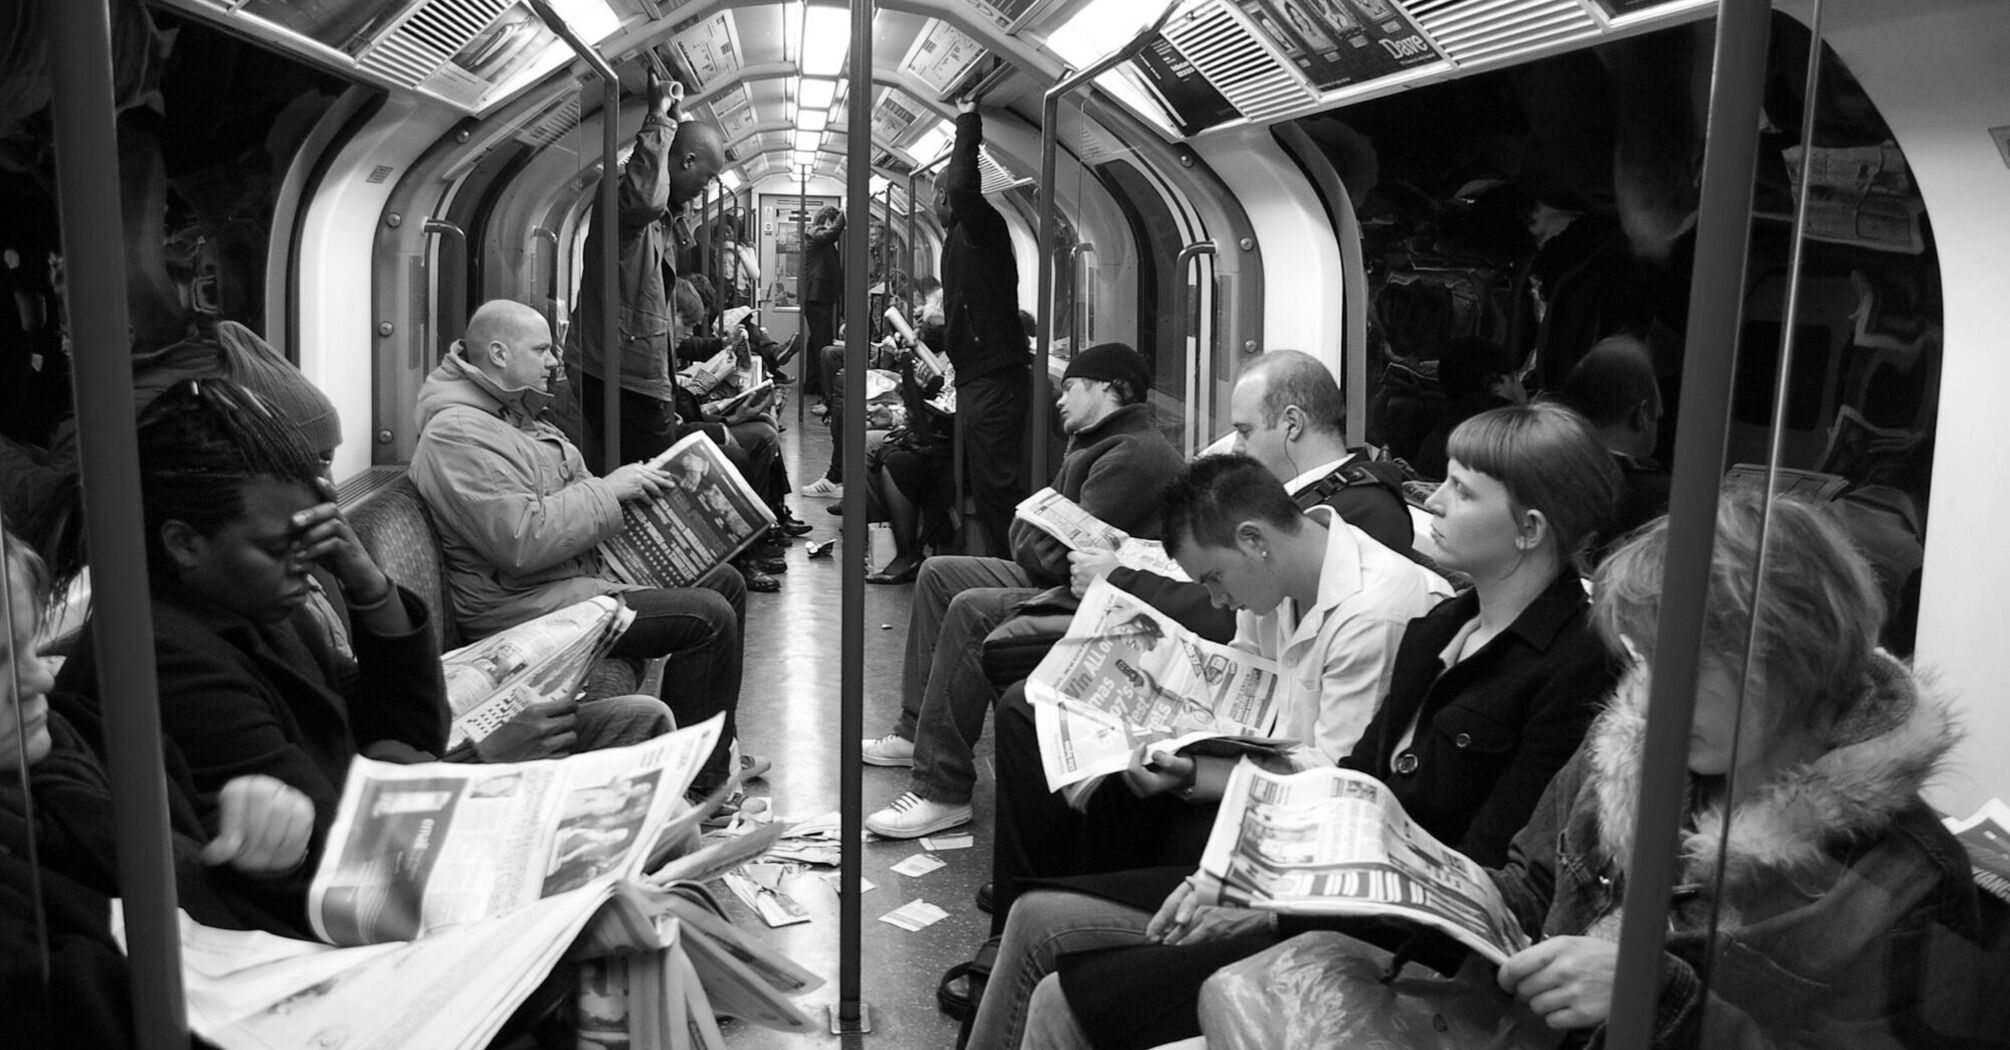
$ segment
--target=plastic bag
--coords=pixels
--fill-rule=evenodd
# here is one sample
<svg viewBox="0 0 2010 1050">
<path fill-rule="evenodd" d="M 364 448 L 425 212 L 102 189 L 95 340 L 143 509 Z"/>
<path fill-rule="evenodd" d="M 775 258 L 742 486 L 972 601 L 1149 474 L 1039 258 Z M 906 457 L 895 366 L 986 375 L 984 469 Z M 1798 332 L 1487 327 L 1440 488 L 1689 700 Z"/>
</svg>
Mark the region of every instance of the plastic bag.
<svg viewBox="0 0 2010 1050">
<path fill-rule="evenodd" d="M 1547 1050 L 1557 1045 L 1561 1037 L 1493 983 L 1492 966 L 1474 956 L 1454 977 L 1444 978 L 1421 966 L 1409 966 L 1391 983 L 1381 981 L 1391 962 L 1390 953 L 1336 931 L 1303 934 L 1219 970 L 1203 985 L 1198 1012 L 1209 1050 L 1276 1050 L 1317 1047 L 1387 1047 L 1408 1050 Z"/>
</svg>

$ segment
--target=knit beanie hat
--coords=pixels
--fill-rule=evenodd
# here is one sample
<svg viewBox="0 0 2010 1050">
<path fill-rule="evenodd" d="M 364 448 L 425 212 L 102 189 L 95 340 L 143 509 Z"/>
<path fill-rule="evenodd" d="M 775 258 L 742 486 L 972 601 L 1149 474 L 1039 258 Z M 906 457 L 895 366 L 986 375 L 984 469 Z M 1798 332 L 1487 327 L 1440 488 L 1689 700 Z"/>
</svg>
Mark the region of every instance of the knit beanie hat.
<svg viewBox="0 0 2010 1050">
<path fill-rule="evenodd" d="M 327 451 L 340 445 L 342 437 L 339 418 L 333 402 L 292 364 L 249 328 L 227 319 L 216 324 L 216 335 L 221 348 L 221 374 L 266 399 L 282 417 L 294 423 L 315 451 Z"/>
<path fill-rule="evenodd" d="M 1151 372 L 1143 356 L 1126 344 L 1112 342 L 1092 346 L 1071 358 L 1062 379 L 1079 378 L 1103 381 L 1124 381 L 1140 402 L 1153 383 Z"/>
</svg>

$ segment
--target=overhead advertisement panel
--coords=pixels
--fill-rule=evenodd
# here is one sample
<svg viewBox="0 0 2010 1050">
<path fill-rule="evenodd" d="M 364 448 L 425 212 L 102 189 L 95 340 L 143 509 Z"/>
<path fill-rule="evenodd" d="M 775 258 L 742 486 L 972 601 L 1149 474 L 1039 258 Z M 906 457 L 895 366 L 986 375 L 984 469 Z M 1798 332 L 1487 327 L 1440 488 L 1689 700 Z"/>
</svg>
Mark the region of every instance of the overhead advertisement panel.
<svg viewBox="0 0 2010 1050">
<path fill-rule="evenodd" d="M 1192 135 L 1203 129 L 1232 119 L 1239 115 L 1234 106 L 1162 35 L 1155 35 L 1131 61 L 1145 90 L 1151 94 L 1177 125 L 1181 135 Z"/>
<path fill-rule="evenodd" d="M 670 43 L 686 70 L 703 85 L 709 85 L 722 76 L 740 69 L 741 60 L 732 20 L 728 12 L 719 12 L 676 34 Z"/>
<path fill-rule="evenodd" d="M 939 93 L 947 91 L 952 83 L 975 61 L 984 53 L 984 49 L 972 38 L 937 18 L 930 21 L 918 36 L 902 62 L 902 70 L 915 76 Z"/>
<path fill-rule="evenodd" d="M 1016 24 L 1018 20 L 1037 4 L 1040 0 L 966 0 L 967 4 L 988 16 L 1000 26 L 1009 27 Z"/>
<path fill-rule="evenodd" d="M 1600 6 L 1606 10 L 1609 15 L 1617 17 L 1676 2 L 1676 0 L 1597 0 Z"/>
<path fill-rule="evenodd" d="M 1393 0 L 1234 0 L 1244 12 L 1296 64 L 1314 86 L 1323 91 L 1375 78 L 1439 60 L 1439 53 Z"/>
</svg>

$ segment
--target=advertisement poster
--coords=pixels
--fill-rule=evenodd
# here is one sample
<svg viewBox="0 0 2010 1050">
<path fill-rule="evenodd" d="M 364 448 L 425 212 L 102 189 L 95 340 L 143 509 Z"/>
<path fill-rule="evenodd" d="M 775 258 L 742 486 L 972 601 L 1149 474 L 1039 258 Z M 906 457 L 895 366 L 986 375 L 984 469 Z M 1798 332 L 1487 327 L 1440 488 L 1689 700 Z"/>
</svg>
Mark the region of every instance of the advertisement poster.
<svg viewBox="0 0 2010 1050">
<path fill-rule="evenodd" d="M 1393 0 L 1237 0 L 1239 7 L 1320 90 L 1329 90 L 1440 60 L 1438 53 Z"/>
<path fill-rule="evenodd" d="M 1600 6 L 1606 10 L 1609 15 L 1616 17 L 1634 13 L 1673 2 L 1673 0 L 1597 0 Z"/>
<path fill-rule="evenodd" d="M 1132 60 L 1148 92 L 1155 96 L 1182 134 L 1188 135 L 1235 118 L 1240 114 L 1195 68 L 1167 39 L 1160 35 L 1154 37 Z"/>
</svg>

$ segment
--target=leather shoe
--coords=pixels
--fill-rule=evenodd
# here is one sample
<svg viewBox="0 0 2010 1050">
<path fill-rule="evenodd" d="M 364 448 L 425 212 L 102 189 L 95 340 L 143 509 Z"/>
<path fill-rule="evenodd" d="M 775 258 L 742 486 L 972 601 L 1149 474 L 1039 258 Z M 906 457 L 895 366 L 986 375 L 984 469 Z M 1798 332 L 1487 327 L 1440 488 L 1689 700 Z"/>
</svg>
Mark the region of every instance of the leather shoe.
<svg viewBox="0 0 2010 1050">
<path fill-rule="evenodd" d="M 910 583 L 918 576 L 919 564 L 915 564 L 895 572 L 876 571 L 865 575 L 865 581 L 870 584 L 885 585 L 894 585 Z"/>
<path fill-rule="evenodd" d="M 751 592 L 764 593 L 778 592 L 782 586 L 782 581 L 774 576 L 743 564 L 739 567 L 747 590 Z"/>
<path fill-rule="evenodd" d="M 799 537 L 807 534 L 813 530 L 813 526 L 807 522 L 798 518 L 790 512 L 784 510 L 778 518 L 775 528 L 780 532 L 789 537 Z"/>
<path fill-rule="evenodd" d="M 778 556 L 772 557 L 749 556 L 741 560 L 742 569 L 751 568 L 757 572 L 775 574 L 787 572 L 789 567 L 785 559 Z"/>
<path fill-rule="evenodd" d="M 977 888 L 974 899 L 975 905 L 980 911 L 986 914 L 994 914 L 994 882 L 987 881 Z"/>
</svg>

